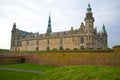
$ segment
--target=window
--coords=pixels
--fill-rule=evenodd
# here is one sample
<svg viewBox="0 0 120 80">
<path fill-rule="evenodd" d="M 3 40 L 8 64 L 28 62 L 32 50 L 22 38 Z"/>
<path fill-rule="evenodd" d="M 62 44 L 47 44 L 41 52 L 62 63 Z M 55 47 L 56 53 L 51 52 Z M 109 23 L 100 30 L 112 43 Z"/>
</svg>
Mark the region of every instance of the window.
<svg viewBox="0 0 120 80">
<path fill-rule="evenodd" d="M 47 40 L 47 45 L 49 45 L 49 40 Z"/>
<path fill-rule="evenodd" d="M 39 51 L 39 47 L 36 47 L 36 51 Z"/>
<path fill-rule="evenodd" d="M 62 38 L 60 39 L 58 40 L 60 40 L 59 43 L 59 49 L 62 50 L 63 50 L 63 42 Z"/>
<path fill-rule="evenodd" d="M 79 47 L 82 49 L 84 49 L 84 46 Z"/>
<path fill-rule="evenodd" d="M 41 38 L 43 35 L 40 35 Z"/>
<path fill-rule="evenodd" d="M 60 40 L 60 44 L 64 43 L 63 42 L 61 38 Z"/>
<path fill-rule="evenodd" d="M 17 41 L 17 46 L 19 46 L 19 41 Z"/>
<path fill-rule="evenodd" d="M 38 39 L 36 45 L 39 45 L 39 41 Z"/>
<path fill-rule="evenodd" d="M 14 40 L 12 44 L 14 48 L 15 45 L 15 41 Z"/>
<path fill-rule="evenodd" d="M 19 41 L 19 46 L 23 46 L 21 44 L 21 41 Z"/>
<path fill-rule="evenodd" d="M 18 41 L 20 38 L 20 36 L 18 36 Z"/>
<path fill-rule="evenodd" d="M 63 47 L 58 48 L 61 50 L 63 50 Z"/>
<path fill-rule="evenodd" d="M 56 34 L 59 35 L 59 33 Z"/>
<path fill-rule="evenodd" d="M 89 36 L 89 40 L 91 40 L 91 36 Z"/>
<path fill-rule="evenodd" d="M 49 50 L 49 47 L 47 47 L 47 50 Z"/>
<path fill-rule="evenodd" d="M 28 40 L 26 45 L 28 46 L 29 45 L 29 41 Z"/>
<path fill-rule="evenodd" d="M 84 37 L 81 37 L 80 40 L 81 43 L 84 43 Z"/>
</svg>

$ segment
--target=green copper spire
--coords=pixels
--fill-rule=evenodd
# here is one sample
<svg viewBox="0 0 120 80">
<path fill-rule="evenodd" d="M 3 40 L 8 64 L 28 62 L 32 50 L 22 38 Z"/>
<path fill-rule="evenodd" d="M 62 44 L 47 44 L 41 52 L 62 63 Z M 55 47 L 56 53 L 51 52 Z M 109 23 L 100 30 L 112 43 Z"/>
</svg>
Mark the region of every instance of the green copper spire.
<svg viewBox="0 0 120 80">
<path fill-rule="evenodd" d="M 102 33 L 107 33 L 105 27 L 104 23 L 103 25 L 102 29 Z"/>
<path fill-rule="evenodd" d="M 49 13 L 48 25 L 47 30 L 47 34 L 50 34 L 52 32 L 51 27 L 51 18 Z"/>
<path fill-rule="evenodd" d="M 87 12 L 90 13 L 92 9 L 90 5 L 90 2 L 88 5 Z"/>
</svg>

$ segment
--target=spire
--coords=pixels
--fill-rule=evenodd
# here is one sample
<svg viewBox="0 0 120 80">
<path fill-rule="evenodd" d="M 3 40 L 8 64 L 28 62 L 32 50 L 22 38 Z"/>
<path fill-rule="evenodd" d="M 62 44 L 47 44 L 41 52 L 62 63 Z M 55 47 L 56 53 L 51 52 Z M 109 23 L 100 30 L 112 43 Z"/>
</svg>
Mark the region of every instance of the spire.
<svg viewBox="0 0 120 80">
<path fill-rule="evenodd" d="M 104 23 L 103 25 L 102 29 L 102 33 L 107 33 L 105 27 Z"/>
<path fill-rule="evenodd" d="M 51 19 L 50 12 L 49 13 L 49 18 L 48 23 L 51 23 Z"/>
<path fill-rule="evenodd" d="M 16 23 L 14 22 L 12 31 L 16 31 Z"/>
<path fill-rule="evenodd" d="M 50 34 L 52 32 L 51 27 L 51 21 L 50 12 L 49 14 L 48 25 L 47 30 L 47 34 Z"/>
<path fill-rule="evenodd" d="M 16 28 L 16 23 L 14 21 L 13 28 Z"/>
<path fill-rule="evenodd" d="M 91 13 L 92 7 L 91 9 L 90 3 L 88 4 L 87 13 Z"/>
</svg>

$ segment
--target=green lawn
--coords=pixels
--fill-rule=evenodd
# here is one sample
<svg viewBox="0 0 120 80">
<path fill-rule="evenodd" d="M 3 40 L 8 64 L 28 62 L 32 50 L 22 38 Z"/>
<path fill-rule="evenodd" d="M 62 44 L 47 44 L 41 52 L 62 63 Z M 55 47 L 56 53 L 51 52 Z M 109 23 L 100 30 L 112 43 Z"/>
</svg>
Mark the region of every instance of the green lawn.
<svg viewBox="0 0 120 80">
<path fill-rule="evenodd" d="M 45 71 L 44 73 L 40 74 L 32 73 L 24 72 L 10 71 L 4 70 L 0 70 L 0 80 L 120 80 L 120 67 L 103 66 L 74 66 L 58 67 L 49 66 L 41 65 L 29 64 L 23 63 L 25 64 L 20 63 L 22 64 L 12 64 L 0 65 L 0 67 L 3 67 L 16 68 L 30 70 L 36 70 Z"/>
<path fill-rule="evenodd" d="M 4 70 L 0 70 L 0 80 L 30 80 L 35 76 L 39 74 L 31 73 L 24 72 L 10 71 Z"/>
<path fill-rule="evenodd" d="M 35 70 L 46 71 L 56 68 L 56 67 L 44 65 L 30 64 L 24 63 L 20 63 L 18 64 L 0 64 L 0 67 L 13 68 L 22 69 L 31 70 Z"/>
<path fill-rule="evenodd" d="M 31 80 L 120 80 L 120 67 L 114 67 L 98 66 L 70 66 L 68 67 L 60 67 L 46 72 L 42 74 L 38 75 Z"/>
</svg>

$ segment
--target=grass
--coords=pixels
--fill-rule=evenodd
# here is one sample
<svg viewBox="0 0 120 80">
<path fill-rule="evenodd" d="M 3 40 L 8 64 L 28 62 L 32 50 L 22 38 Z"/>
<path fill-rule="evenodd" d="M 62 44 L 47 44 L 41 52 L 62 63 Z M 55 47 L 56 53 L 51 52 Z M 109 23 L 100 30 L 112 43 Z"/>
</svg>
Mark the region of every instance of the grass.
<svg viewBox="0 0 120 80">
<path fill-rule="evenodd" d="M 11 50 L 5 49 L 0 49 L 0 53 L 9 53 L 10 51 Z"/>
<path fill-rule="evenodd" d="M 0 80 L 30 80 L 37 75 L 39 74 L 33 73 L 24 72 L 12 71 L 4 70 L 0 70 Z M 46 71 L 56 68 L 56 67 L 44 65 L 28 64 L 26 63 L 22 64 L 24 63 L 22 63 L 18 64 L 6 64 L 2 65 L 4 64 L 0 65 L 0 67 L 9 68 L 23 69 L 28 70 L 35 70 Z"/>
<path fill-rule="evenodd" d="M 120 67 L 114 67 L 98 66 L 70 66 L 68 67 L 60 67 L 46 72 L 42 74 L 38 75 L 31 80 L 120 80 Z"/>
<path fill-rule="evenodd" d="M 44 65 L 31 64 L 25 63 L 21 63 L 17 64 L 4 64 L 0 65 L 0 67 L 13 68 L 21 69 L 30 70 L 35 70 L 46 71 L 56 68 L 56 67 Z"/>
<path fill-rule="evenodd" d="M 31 80 L 31 78 L 32 78 L 37 75 L 39 74 L 31 73 L 24 72 L 10 71 L 4 70 L 0 70 L 0 80 Z"/>
<path fill-rule="evenodd" d="M 5 49 L 0 49 L 0 51 L 9 51 L 11 50 Z"/>
<path fill-rule="evenodd" d="M 38 74 L 25 72 L 9 71 L 5 70 L 0 70 L 0 80 L 120 80 L 120 67 L 104 66 L 73 66 L 57 67 L 43 65 L 39 65 L 31 64 L 23 63 L 25 64 L 12 64 L 0 65 L 0 67 L 4 67 L 15 68 L 30 70 L 39 70 L 44 71 L 46 72 L 42 74 Z"/>
</svg>

